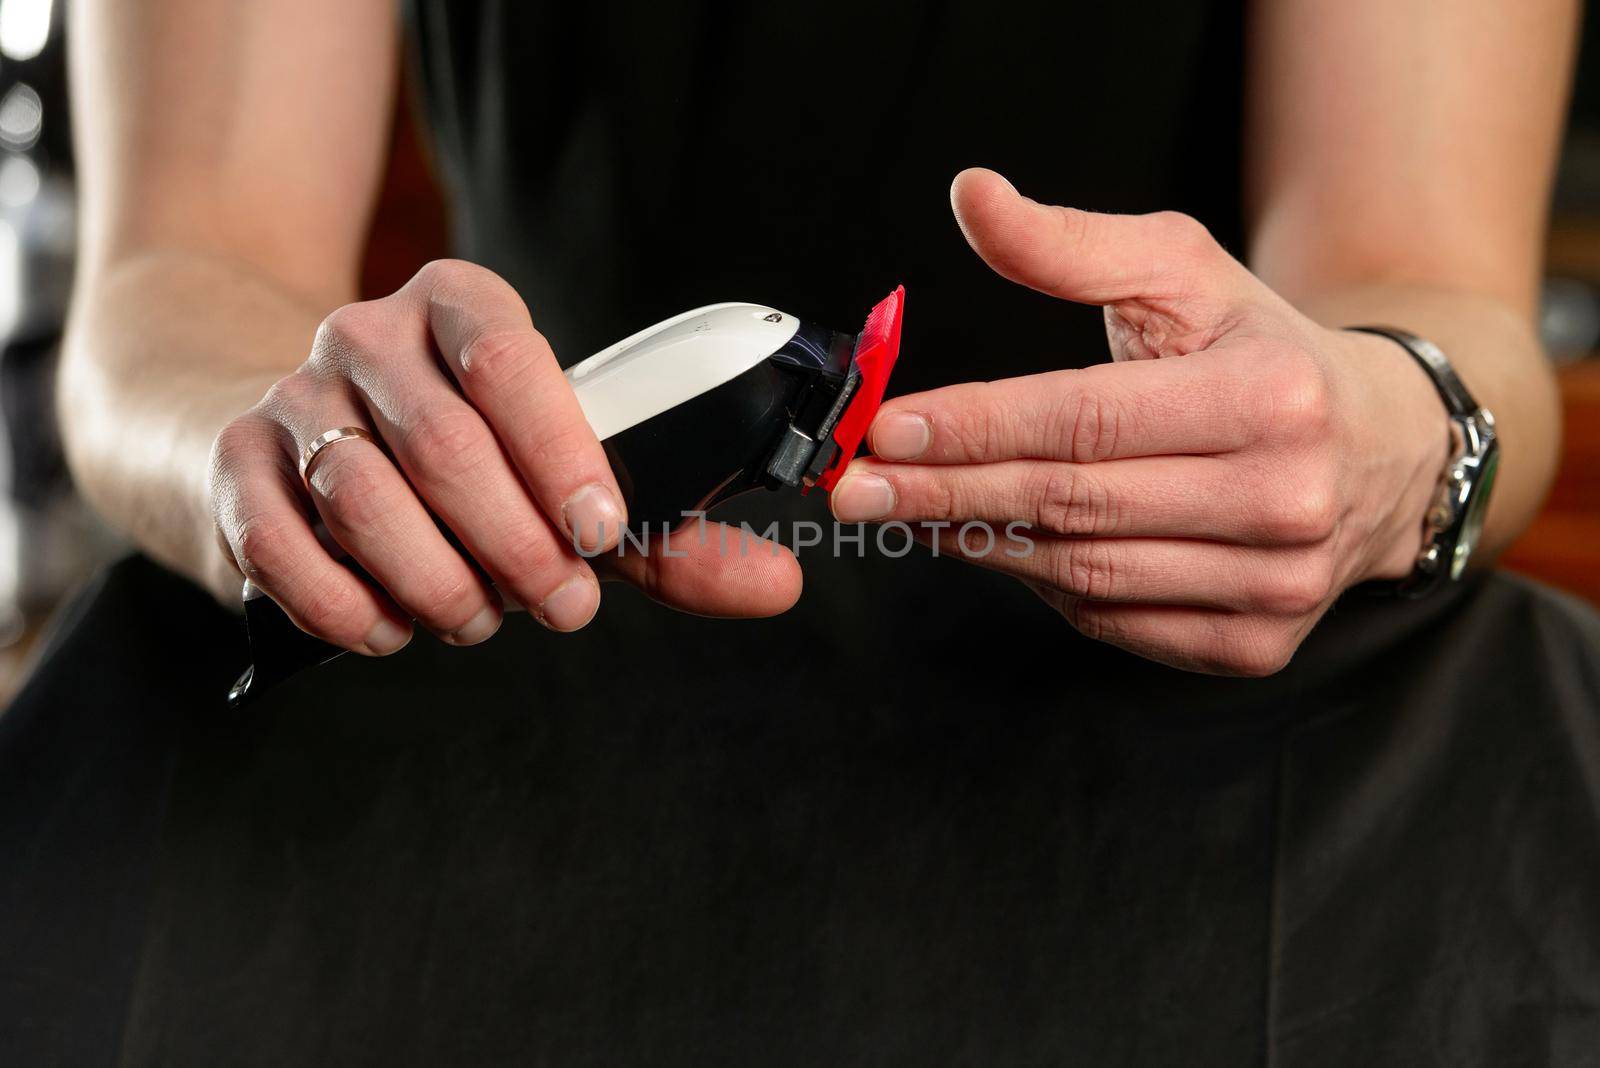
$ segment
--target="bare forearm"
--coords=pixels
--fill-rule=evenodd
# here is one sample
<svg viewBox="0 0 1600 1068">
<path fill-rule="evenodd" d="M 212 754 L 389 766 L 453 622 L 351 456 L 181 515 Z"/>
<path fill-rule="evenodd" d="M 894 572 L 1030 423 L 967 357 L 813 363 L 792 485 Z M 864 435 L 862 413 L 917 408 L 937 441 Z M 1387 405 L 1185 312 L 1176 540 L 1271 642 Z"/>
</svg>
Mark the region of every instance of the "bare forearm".
<svg viewBox="0 0 1600 1068">
<path fill-rule="evenodd" d="M 1535 327 L 1550 190 L 1571 76 L 1580 5 L 1576 0 L 1257 0 L 1250 5 L 1247 181 L 1252 222 L 1249 259 L 1264 280 L 1324 325 L 1389 324 L 1423 335 L 1441 346 L 1476 399 L 1496 416 L 1503 452 L 1478 560 L 1506 547 L 1532 519 L 1553 475 L 1560 422 L 1553 379 L 1540 348 Z"/>
<path fill-rule="evenodd" d="M 216 542 L 207 489 L 207 465 L 212 441 L 224 423 L 257 402 L 273 382 L 303 361 L 320 318 L 330 309 L 312 307 L 308 297 L 293 294 L 241 261 L 182 252 L 149 252 L 122 260 L 83 283 L 64 348 L 60 397 L 61 419 L 70 465 L 79 487 L 98 510 L 149 553 L 224 597 L 237 595 L 238 576 Z"/>
<path fill-rule="evenodd" d="M 1406 284 L 1375 284 L 1313 292 L 1295 301 L 1309 316 L 1331 327 L 1371 324 L 1393 325 L 1427 337 L 1442 347 L 1477 401 L 1494 413 L 1502 446 L 1501 464 L 1478 558 L 1486 561 L 1507 547 L 1533 520 L 1556 470 L 1560 429 L 1560 407 L 1554 377 L 1529 317 L 1494 298 Z"/>
<path fill-rule="evenodd" d="M 237 579 L 215 539 L 206 486 L 211 443 L 227 421 L 254 405 L 271 384 L 305 360 L 319 318 L 350 298 L 381 162 L 393 89 L 398 34 L 391 0 L 254 0 L 247 4 L 186 0 L 73 0 L 69 63 L 80 207 L 78 285 L 65 346 L 59 396 L 69 463 L 85 496 L 145 550 L 221 594 L 237 595 Z"/>
</svg>

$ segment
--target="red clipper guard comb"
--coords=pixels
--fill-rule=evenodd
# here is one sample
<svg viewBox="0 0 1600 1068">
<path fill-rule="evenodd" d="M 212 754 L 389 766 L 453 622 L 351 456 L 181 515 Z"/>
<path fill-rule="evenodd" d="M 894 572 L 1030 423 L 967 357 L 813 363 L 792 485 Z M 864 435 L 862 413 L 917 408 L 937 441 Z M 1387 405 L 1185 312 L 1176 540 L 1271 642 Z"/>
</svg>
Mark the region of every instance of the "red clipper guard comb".
<svg viewBox="0 0 1600 1068">
<path fill-rule="evenodd" d="M 837 450 L 828 466 L 814 484 L 830 492 L 854 456 L 880 406 L 900 348 L 905 292 L 903 286 L 897 286 L 896 290 L 873 308 L 857 340 L 852 362 L 860 377 L 859 385 L 834 429 L 832 437 Z"/>
</svg>

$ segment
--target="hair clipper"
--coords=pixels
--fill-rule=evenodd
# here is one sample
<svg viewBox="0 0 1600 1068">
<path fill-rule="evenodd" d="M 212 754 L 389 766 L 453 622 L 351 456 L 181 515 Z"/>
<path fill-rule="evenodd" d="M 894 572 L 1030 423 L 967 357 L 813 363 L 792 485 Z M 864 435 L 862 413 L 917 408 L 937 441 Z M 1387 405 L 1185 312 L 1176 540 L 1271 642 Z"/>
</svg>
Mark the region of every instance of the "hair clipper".
<svg viewBox="0 0 1600 1068">
<path fill-rule="evenodd" d="M 566 375 L 593 430 L 602 441 L 626 503 L 630 527 L 663 530 L 748 490 L 819 487 L 830 491 L 854 455 L 881 402 L 899 349 L 905 292 L 901 286 L 874 307 L 858 335 L 843 334 L 769 307 L 739 303 L 716 304 L 688 311 L 629 336 L 568 369 Z M 243 602 L 253 662 L 228 691 L 229 704 L 237 708 L 298 671 L 341 656 L 344 651 L 299 630 L 263 591 L 246 582 Z"/>
</svg>

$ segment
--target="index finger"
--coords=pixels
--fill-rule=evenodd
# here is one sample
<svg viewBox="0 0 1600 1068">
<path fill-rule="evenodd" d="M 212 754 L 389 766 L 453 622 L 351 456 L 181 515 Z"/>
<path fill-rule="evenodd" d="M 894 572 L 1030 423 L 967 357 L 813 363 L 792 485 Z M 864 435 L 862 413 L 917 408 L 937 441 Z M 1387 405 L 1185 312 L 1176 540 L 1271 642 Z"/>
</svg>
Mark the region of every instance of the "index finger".
<svg viewBox="0 0 1600 1068">
<path fill-rule="evenodd" d="M 987 463 L 1023 459 L 1044 459 L 1082 463 L 1137 456 L 1220 453 L 1239 449 L 1252 442 L 1256 421 L 1250 417 L 1259 400 L 1252 395 L 1243 360 L 1214 351 L 1156 360 L 1120 362 L 988 382 L 963 383 L 894 399 L 882 405 L 867 438 L 878 459 L 925 463 Z"/>
<path fill-rule="evenodd" d="M 469 400 L 491 426 L 541 510 L 583 550 L 600 550 L 615 543 L 626 518 L 623 499 L 607 459 L 547 341 L 533 326 L 524 302 L 508 284 L 484 267 L 443 260 L 424 269 L 413 282 L 425 304 L 428 323 L 439 352 Z"/>
</svg>

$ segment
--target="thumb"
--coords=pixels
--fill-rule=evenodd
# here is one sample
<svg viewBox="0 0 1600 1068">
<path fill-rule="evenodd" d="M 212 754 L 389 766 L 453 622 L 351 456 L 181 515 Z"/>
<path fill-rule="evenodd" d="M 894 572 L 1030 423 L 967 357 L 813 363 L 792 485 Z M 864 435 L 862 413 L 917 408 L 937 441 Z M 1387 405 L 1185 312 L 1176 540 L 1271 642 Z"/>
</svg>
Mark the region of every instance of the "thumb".
<svg viewBox="0 0 1600 1068">
<path fill-rule="evenodd" d="M 677 610 L 703 616 L 734 618 L 762 618 L 781 614 L 793 606 L 799 598 L 803 580 L 799 565 L 790 549 L 721 523 L 688 523 L 672 534 L 658 552 L 608 553 L 591 561 L 604 579 L 622 579 L 639 587 L 651 598 Z"/>
<path fill-rule="evenodd" d="M 1240 291 L 1248 275 L 1194 218 L 1175 212 L 1138 215 L 1103 214 L 1039 203 L 1023 196 L 1003 177 L 990 169 L 972 168 L 958 174 L 951 187 L 952 212 L 969 244 L 991 268 L 1006 279 L 1064 299 L 1101 306 L 1137 299 L 1156 300 L 1191 294 L 1226 298 Z"/>
</svg>

